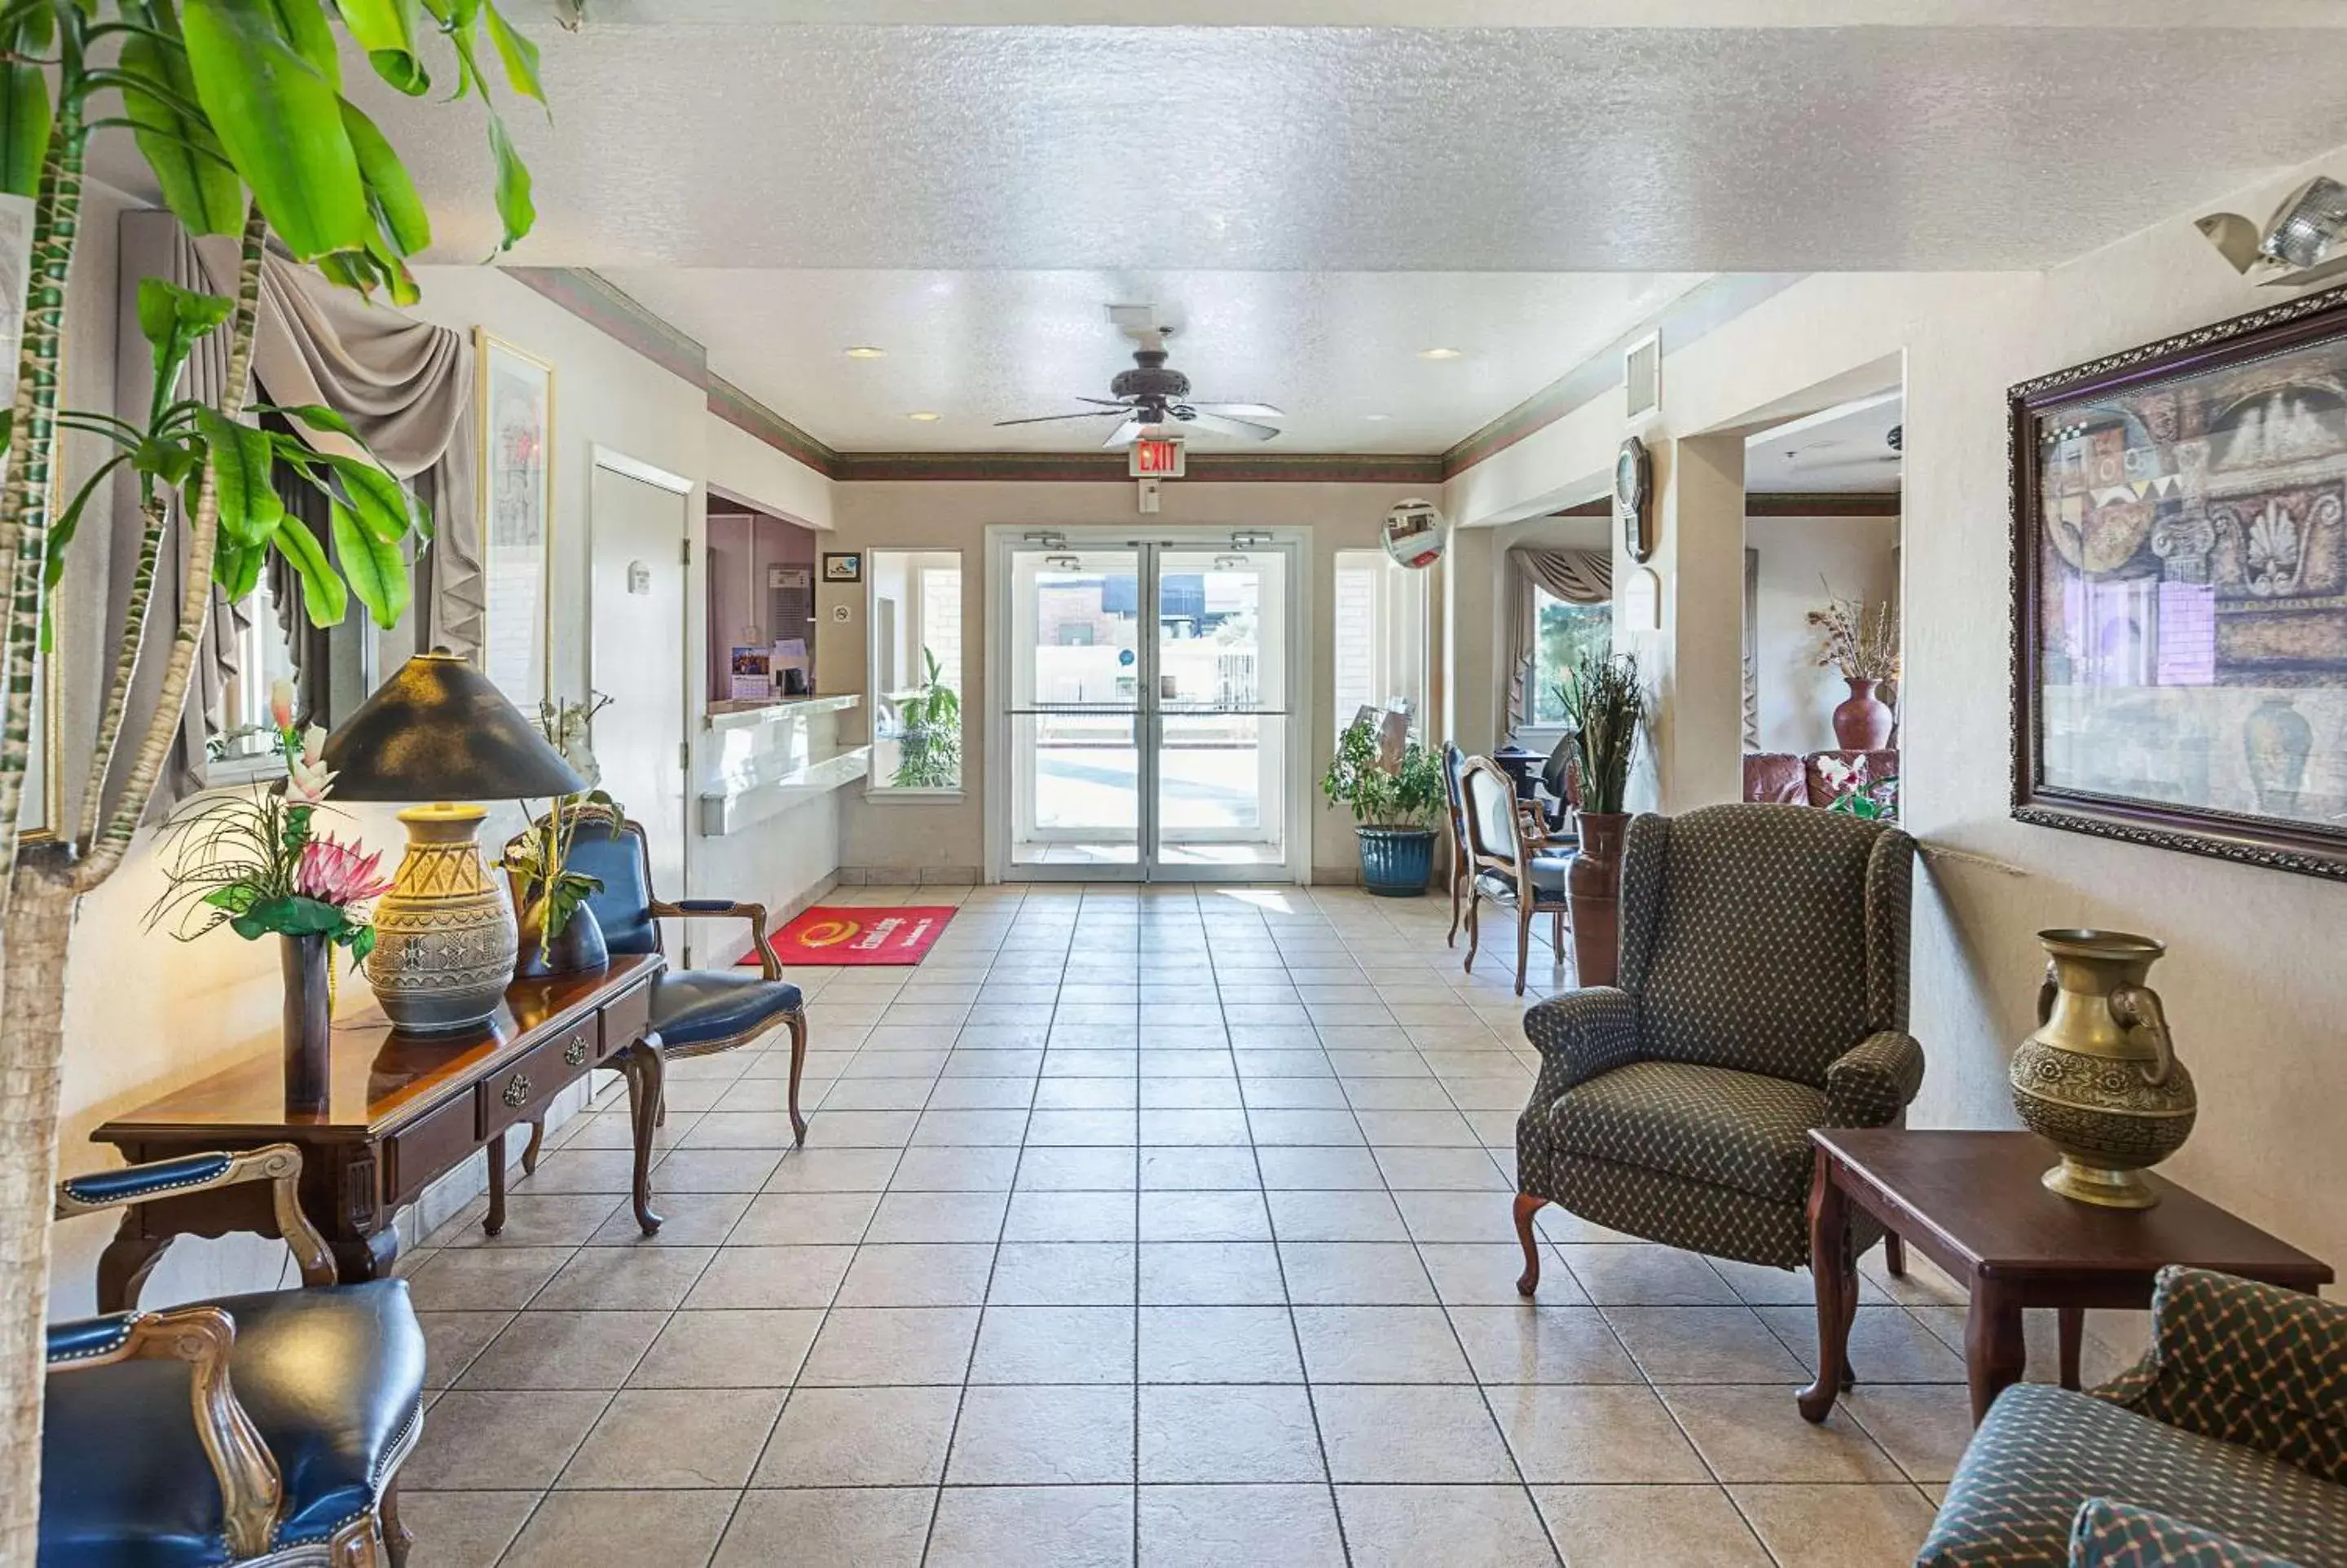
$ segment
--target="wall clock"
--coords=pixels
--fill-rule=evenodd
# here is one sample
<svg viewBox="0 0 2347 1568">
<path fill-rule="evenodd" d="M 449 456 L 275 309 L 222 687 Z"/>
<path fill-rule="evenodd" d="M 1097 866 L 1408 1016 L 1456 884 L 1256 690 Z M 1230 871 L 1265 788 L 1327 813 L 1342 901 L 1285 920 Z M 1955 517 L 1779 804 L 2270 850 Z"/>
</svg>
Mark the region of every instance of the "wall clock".
<svg viewBox="0 0 2347 1568">
<path fill-rule="evenodd" d="M 1626 437 L 1618 451 L 1614 469 L 1614 503 L 1615 517 L 1620 525 L 1624 548 L 1633 559 L 1643 564 L 1654 555 L 1655 544 L 1651 519 L 1651 458 L 1644 443 L 1636 436 Z"/>
</svg>

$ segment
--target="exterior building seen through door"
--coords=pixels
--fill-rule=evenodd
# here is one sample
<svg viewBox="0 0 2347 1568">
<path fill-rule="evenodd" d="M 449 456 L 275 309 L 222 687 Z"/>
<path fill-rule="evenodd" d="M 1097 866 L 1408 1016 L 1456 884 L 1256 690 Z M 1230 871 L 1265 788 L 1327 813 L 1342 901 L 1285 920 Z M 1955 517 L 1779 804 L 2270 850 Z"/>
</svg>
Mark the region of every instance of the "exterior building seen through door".
<svg viewBox="0 0 2347 1568">
<path fill-rule="evenodd" d="M 1008 632 L 1007 722 L 1012 743 L 1006 874 L 1016 876 L 1091 876 L 1106 879 L 1285 876 L 1288 866 L 1290 745 L 1287 682 L 1294 571 L 1288 547 L 1207 548 L 1149 540 L 1011 549 L 999 612 Z"/>
</svg>

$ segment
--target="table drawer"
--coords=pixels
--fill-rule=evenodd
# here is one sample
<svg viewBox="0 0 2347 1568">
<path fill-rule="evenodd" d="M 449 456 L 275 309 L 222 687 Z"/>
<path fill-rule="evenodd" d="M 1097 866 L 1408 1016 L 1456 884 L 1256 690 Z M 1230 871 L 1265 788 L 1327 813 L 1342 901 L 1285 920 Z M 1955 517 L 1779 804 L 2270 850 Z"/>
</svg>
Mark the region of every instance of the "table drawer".
<svg viewBox="0 0 2347 1568">
<path fill-rule="evenodd" d="M 538 1119 L 552 1098 L 565 1087 L 585 1074 L 595 1061 L 598 1039 L 597 1018 L 591 1014 L 485 1078 L 477 1089 L 479 1137 L 485 1140 L 518 1122 Z"/>
<path fill-rule="evenodd" d="M 648 1031 L 650 1018 L 651 984 L 637 987 L 612 1000 L 600 1010 L 600 1045 L 597 1057 L 598 1061 L 628 1046 Z"/>
<path fill-rule="evenodd" d="M 384 1214 L 414 1200 L 425 1185 L 468 1157 L 477 1143 L 475 1094 L 460 1094 L 384 1140 Z"/>
</svg>

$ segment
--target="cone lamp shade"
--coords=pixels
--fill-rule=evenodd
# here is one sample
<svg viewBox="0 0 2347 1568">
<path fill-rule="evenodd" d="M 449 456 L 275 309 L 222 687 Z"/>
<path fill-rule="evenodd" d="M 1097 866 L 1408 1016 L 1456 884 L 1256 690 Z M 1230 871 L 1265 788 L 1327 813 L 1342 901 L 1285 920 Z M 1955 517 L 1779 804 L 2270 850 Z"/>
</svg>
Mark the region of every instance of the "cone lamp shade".
<svg viewBox="0 0 2347 1568">
<path fill-rule="evenodd" d="M 409 839 L 393 886 L 376 907 L 377 943 L 364 968 L 384 1012 L 398 1029 L 418 1034 L 475 1030 L 494 1013 L 513 975 L 518 943 L 515 920 L 502 885 L 484 863 L 476 837 L 486 810 L 475 802 L 577 794 L 589 786 L 497 688 L 463 659 L 439 651 L 415 656 L 327 739 L 323 760 L 334 774 L 332 797 L 344 802 L 420 803 L 399 814 Z"/>
</svg>

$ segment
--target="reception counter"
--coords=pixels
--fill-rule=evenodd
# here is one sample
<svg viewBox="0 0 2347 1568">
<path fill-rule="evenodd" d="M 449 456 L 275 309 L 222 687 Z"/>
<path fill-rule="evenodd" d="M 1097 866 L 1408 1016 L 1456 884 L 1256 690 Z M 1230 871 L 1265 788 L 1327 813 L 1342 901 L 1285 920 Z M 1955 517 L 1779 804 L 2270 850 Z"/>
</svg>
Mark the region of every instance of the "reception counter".
<svg viewBox="0 0 2347 1568">
<path fill-rule="evenodd" d="M 734 836 L 865 776 L 869 765 L 869 745 L 840 743 L 839 714 L 860 704 L 855 694 L 775 699 L 763 703 L 713 703 L 703 720 L 704 732 L 696 749 L 697 827 L 703 837 Z"/>
</svg>

